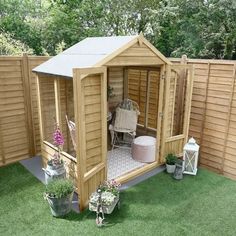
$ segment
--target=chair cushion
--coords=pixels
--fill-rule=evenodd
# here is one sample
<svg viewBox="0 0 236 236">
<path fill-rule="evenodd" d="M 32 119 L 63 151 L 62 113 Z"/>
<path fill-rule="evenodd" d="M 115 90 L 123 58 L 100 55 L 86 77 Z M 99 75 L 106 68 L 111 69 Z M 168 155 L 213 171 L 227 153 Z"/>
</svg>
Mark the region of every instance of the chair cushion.
<svg viewBox="0 0 236 236">
<path fill-rule="evenodd" d="M 123 109 L 119 107 L 116 110 L 116 116 L 114 126 L 114 130 L 116 131 L 123 130 L 121 132 L 125 130 L 130 131 L 136 131 L 137 121 L 137 112 L 133 110 L 129 110 Z"/>
</svg>

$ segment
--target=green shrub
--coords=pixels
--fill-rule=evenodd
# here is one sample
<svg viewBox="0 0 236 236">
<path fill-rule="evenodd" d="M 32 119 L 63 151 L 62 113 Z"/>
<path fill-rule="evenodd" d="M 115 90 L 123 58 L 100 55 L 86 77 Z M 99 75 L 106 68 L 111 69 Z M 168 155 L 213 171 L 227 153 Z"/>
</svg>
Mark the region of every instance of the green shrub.
<svg viewBox="0 0 236 236">
<path fill-rule="evenodd" d="M 171 165 L 175 165 L 177 160 L 177 159 L 176 155 L 175 155 L 171 153 L 167 155 L 166 158 L 166 164 Z"/>
<path fill-rule="evenodd" d="M 74 188 L 73 184 L 70 180 L 66 179 L 60 179 L 56 180 L 49 182 L 47 186 L 46 185 L 46 189 L 45 193 L 50 197 L 61 198 L 65 197 L 69 194 L 73 192 Z"/>
</svg>

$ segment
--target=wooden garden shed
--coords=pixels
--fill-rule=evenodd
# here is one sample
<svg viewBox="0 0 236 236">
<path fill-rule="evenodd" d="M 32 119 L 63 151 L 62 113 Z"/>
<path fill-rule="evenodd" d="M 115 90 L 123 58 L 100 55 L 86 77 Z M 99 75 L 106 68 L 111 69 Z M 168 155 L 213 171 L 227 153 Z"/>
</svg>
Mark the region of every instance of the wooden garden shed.
<svg viewBox="0 0 236 236">
<path fill-rule="evenodd" d="M 193 70 L 191 65 L 174 65 L 141 35 L 133 36 L 99 37 L 87 38 L 32 70 L 37 73 L 37 83 L 42 155 L 44 163 L 53 155 L 55 148 L 52 141 L 52 137 L 55 121 L 59 124 L 65 138 L 65 144 L 63 148 L 62 157 L 65 161 L 68 176 L 73 180 L 80 198 L 80 210 L 84 209 L 87 205 L 90 194 L 94 191 L 100 183 L 109 177 L 107 138 L 109 134 L 107 130 L 107 109 L 113 110 L 116 105 L 125 98 L 130 98 L 139 104 L 140 114 L 138 121 L 137 135 L 147 135 L 156 137 L 156 158 L 153 163 L 143 164 L 115 177 L 119 181 L 123 183 L 151 170 L 164 162 L 166 154 L 171 153 L 182 155 L 183 145 L 187 142 L 191 102 L 193 78 Z M 70 134 L 65 120 L 66 115 L 75 122 L 76 132 L 76 145 L 72 145 Z M 107 86 L 112 86 L 114 96 L 107 101 Z M 119 157 L 116 163 L 111 172 L 119 167 Z"/>
</svg>

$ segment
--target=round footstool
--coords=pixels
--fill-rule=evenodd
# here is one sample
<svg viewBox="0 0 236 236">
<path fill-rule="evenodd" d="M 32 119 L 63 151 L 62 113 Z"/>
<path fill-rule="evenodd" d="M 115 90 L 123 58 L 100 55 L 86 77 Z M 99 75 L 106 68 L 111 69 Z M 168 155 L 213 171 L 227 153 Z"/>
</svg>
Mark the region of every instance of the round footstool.
<svg viewBox="0 0 236 236">
<path fill-rule="evenodd" d="M 136 138 L 135 138 L 133 142 L 131 151 L 132 153 L 132 158 L 137 161 L 142 162 L 148 163 L 150 162 L 154 162 L 155 160 L 156 142 L 156 138 L 149 136 L 141 136 Z"/>
</svg>

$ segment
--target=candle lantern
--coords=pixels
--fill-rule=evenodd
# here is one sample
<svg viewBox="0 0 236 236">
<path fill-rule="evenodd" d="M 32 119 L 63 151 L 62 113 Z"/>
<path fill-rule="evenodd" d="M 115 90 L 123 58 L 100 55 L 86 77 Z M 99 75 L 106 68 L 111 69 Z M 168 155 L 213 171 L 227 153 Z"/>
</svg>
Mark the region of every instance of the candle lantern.
<svg viewBox="0 0 236 236">
<path fill-rule="evenodd" d="M 196 142 L 194 138 L 190 138 L 188 142 L 188 143 L 185 144 L 183 152 L 183 172 L 185 174 L 196 175 L 197 173 L 197 168 L 199 152 L 199 146 Z"/>
</svg>

